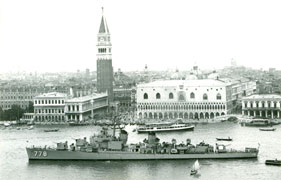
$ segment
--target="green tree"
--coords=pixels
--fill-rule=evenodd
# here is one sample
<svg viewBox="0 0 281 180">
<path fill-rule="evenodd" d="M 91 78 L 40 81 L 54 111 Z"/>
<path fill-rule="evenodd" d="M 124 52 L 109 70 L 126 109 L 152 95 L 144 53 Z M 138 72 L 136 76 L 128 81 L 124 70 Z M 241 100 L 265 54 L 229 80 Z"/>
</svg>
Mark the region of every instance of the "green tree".
<svg viewBox="0 0 281 180">
<path fill-rule="evenodd" d="M 1 106 L 0 109 L 0 121 L 3 121 L 4 119 L 4 112 Z"/>
<path fill-rule="evenodd" d="M 29 106 L 28 104 L 27 112 L 32 113 L 34 113 L 34 105 L 32 101 L 29 101 Z"/>
</svg>

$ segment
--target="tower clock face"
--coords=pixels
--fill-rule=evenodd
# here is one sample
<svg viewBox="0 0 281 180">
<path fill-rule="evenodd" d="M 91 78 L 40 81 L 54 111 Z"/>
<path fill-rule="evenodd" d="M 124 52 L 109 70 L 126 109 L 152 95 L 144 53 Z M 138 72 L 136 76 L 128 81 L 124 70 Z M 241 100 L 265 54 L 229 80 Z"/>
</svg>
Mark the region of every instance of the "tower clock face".
<svg viewBox="0 0 281 180">
<path fill-rule="evenodd" d="M 102 37 L 100 37 L 100 41 L 104 41 L 104 38 Z"/>
</svg>

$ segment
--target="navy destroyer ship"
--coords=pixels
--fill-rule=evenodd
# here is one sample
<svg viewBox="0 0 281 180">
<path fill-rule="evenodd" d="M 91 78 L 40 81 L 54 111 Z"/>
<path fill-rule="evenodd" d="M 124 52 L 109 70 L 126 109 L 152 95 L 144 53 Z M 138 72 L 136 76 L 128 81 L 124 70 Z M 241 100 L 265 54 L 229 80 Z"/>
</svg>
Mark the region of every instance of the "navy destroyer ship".
<svg viewBox="0 0 281 180">
<path fill-rule="evenodd" d="M 66 142 L 58 143 L 56 148 L 44 147 L 27 147 L 26 149 L 29 160 L 107 160 L 167 160 L 190 159 L 224 159 L 257 158 L 259 152 L 258 148 L 246 148 L 242 151 L 232 150 L 234 149 L 228 150 L 225 145 L 216 144 L 215 147 L 209 144 L 202 142 L 196 145 L 191 144 L 191 140 L 187 138 L 186 143 L 177 144 L 176 140 L 174 139 L 170 142 L 164 142 L 160 143 L 160 139 L 156 137 L 155 133 L 148 133 L 148 139 L 144 139 L 143 142 L 132 144 L 127 144 L 128 133 L 124 130 L 120 130 L 120 135 L 117 137 L 109 134 L 107 128 L 103 128 L 100 134 L 91 136 L 88 142 L 86 138 L 80 139 L 76 139 L 76 142 L 69 145 L 67 141 Z"/>
</svg>

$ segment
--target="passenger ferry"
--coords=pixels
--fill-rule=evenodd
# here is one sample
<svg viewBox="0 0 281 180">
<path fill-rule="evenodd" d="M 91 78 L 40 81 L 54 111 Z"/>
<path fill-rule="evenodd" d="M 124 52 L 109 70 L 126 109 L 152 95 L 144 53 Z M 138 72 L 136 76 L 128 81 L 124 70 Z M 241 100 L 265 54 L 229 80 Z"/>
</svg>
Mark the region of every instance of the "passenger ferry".
<svg viewBox="0 0 281 180">
<path fill-rule="evenodd" d="M 241 121 L 241 124 L 247 126 L 251 126 L 264 127 L 274 125 L 272 124 L 270 119 L 249 119 L 247 120 Z"/>
<path fill-rule="evenodd" d="M 161 124 L 159 125 L 148 125 L 145 127 L 141 127 L 137 129 L 137 132 L 140 133 L 159 132 L 163 132 L 180 131 L 190 131 L 194 130 L 194 126 L 193 125 L 183 124 Z"/>
</svg>

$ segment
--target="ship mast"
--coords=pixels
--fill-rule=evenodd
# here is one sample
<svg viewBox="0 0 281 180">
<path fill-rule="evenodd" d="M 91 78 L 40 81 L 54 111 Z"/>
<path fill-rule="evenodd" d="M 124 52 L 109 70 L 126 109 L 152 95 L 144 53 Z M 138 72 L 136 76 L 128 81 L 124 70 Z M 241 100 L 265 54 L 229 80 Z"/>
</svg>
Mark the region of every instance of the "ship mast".
<svg viewBox="0 0 281 180">
<path fill-rule="evenodd" d="M 115 136 L 116 122 L 116 117 L 118 116 L 114 115 L 113 118 L 113 137 L 115 140 Z"/>
<path fill-rule="evenodd" d="M 115 139 L 116 125 L 118 118 L 118 112 L 115 112 L 118 110 L 114 110 L 114 109 L 113 105 L 111 108 L 112 110 L 112 114 L 111 115 L 113 122 L 113 136 Z"/>
</svg>

